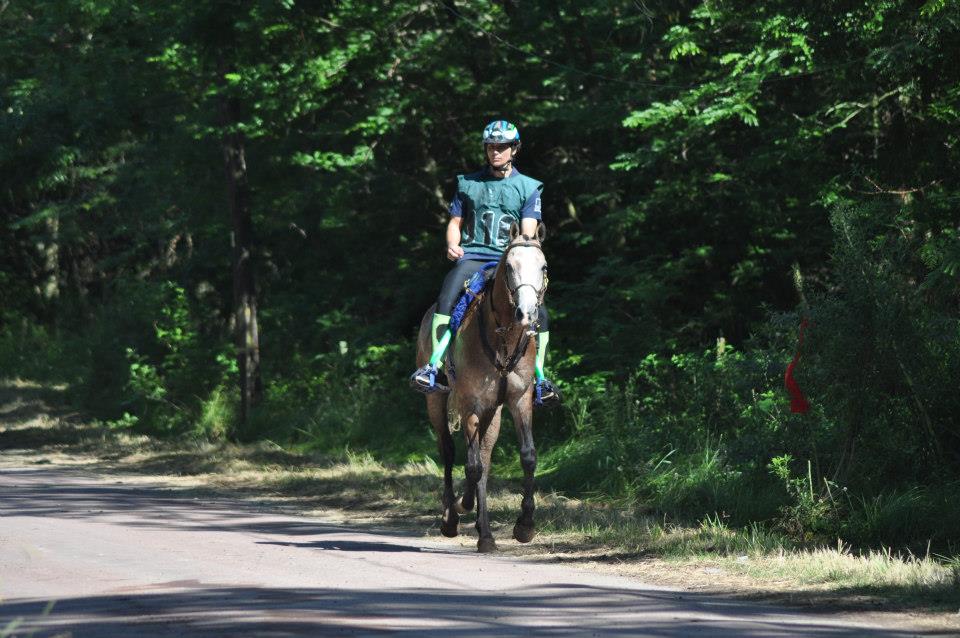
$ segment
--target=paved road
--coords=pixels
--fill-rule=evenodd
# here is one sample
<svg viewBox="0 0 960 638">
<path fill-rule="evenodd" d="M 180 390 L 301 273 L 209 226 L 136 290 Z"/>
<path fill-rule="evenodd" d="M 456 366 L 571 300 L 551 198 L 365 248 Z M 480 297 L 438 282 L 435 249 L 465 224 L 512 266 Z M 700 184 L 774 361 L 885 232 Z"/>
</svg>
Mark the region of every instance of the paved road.
<svg viewBox="0 0 960 638">
<path fill-rule="evenodd" d="M 19 622 L 13 636 L 240 636 L 343 636 L 366 635 L 463 636 L 639 636 L 659 638 L 697 636 L 750 638 L 764 636 L 866 637 L 934 636 L 947 634 L 887 630 L 831 615 L 733 601 L 642 584 L 628 579 L 558 566 L 480 555 L 458 546 L 395 534 L 359 530 L 317 520 L 259 512 L 249 505 L 228 501 L 202 501 L 174 491 L 56 468 L 0 469 L 0 637 L 10 622 Z"/>
</svg>

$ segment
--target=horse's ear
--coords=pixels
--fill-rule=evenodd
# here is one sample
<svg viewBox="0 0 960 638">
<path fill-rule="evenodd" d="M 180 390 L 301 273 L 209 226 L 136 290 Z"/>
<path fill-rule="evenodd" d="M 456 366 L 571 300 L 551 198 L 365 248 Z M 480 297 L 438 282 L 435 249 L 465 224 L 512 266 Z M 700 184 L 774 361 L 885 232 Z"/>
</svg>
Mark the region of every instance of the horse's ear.
<svg viewBox="0 0 960 638">
<path fill-rule="evenodd" d="M 537 227 L 536 236 L 537 240 L 541 243 L 543 243 L 546 237 L 546 228 L 544 223 L 540 222 Z"/>
<path fill-rule="evenodd" d="M 513 242 L 519 237 L 520 233 L 520 226 L 515 222 L 513 222 L 510 227 L 509 231 L 510 241 Z"/>
</svg>

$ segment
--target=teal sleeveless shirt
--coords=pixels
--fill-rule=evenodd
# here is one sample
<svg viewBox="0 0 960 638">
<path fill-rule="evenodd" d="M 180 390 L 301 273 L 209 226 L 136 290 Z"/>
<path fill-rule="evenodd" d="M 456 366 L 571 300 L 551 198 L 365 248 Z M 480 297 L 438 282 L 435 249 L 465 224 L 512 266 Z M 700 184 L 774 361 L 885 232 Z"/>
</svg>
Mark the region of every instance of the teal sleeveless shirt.
<svg viewBox="0 0 960 638">
<path fill-rule="evenodd" d="M 465 253 L 498 257 L 510 242 L 509 230 L 513 223 L 521 224 L 521 209 L 532 194 L 542 192 L 543 183 L 513 170 L 510 176 L 502 179 L 491 176 L 487 170 L 465 175 L 457 175 L 458 191 L 463 204 L 461 234 L 461 246 Z"/>
</svg>

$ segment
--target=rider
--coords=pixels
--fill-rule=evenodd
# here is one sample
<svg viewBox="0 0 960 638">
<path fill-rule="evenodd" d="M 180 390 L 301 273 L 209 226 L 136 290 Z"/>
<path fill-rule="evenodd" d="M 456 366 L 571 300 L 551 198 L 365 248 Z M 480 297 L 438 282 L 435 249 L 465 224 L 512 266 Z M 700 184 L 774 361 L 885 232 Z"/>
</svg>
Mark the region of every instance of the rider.
<svg viewBox="0 0 960 638">
<path fill-rule="evenodd" d="M 410 378 L 412 388 L 425 393 L 446 390 L 442 374 L 443 357 L 452 336 L 449 329 L 450 315 L 467 280 L 487 262 L 498 258 L 509 243 L 511 224 L 519 223 L 522 235 L 535 237 L 541 216 L 541 199 L 542 183 L 519 172 L 512 163 L 520 147 L 520 133 L 516 126 L 502 119 L 488 123 L 483 132 L 482 142 L 488 164 L 486 168 L 468 175 L 459 175 L 457 192 L 450 206 L 450 219 L 446 228 L 447 258 L 456 263 L 444 279 L 432 320 L 432 353 L 429 363 L 416 371 Z M 540 306 L 535 370 L 537 387 L 538 405 L 555 405 L 561 401 L 560 392 L 544 375 L 544 364 L 549 335 L 548 315 L 545 306 Z"/>
</svg>

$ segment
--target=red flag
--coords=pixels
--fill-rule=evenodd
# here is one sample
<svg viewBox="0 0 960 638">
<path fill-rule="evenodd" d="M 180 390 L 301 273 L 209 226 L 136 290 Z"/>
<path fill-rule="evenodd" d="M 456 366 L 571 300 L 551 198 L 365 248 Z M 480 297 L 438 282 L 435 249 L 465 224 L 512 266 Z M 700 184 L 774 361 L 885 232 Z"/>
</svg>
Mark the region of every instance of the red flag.
<svg viewBox="0 0 960 638">
<path fill-rule="evenodd" d="M 784 379 L 785 387 L 791 398 L 791 412 L 803 414 L 809 411 L 810 405 L 793 376 L 794 369 L 799 360 L 804 336 L 804 331 L 808 324 L 807 320 L 803 319 L 800 325 L 798 344 L 796 353 L 792 361 L 787 367 Z"/>
</svg>

